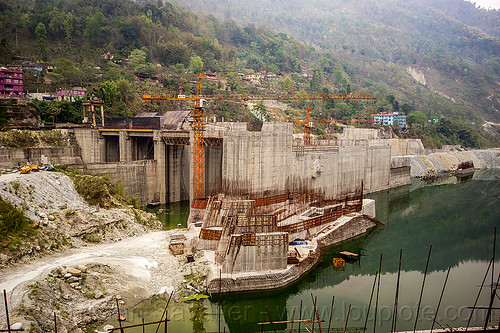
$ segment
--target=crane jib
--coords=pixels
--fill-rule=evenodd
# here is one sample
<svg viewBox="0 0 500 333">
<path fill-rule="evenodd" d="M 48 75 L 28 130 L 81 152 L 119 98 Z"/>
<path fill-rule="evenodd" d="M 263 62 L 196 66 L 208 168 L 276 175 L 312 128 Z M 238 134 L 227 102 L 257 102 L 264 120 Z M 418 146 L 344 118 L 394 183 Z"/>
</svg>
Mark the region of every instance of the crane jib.
<svg viewBox="0 0 500 333">
<path fill-rule="evenodd" d="M 281 94 L 259 95 L 246 95 L 236 94 L 234 95 L 205 95 L 193 96 L 171 97 L 160 95 L 153 96 L 151 95 L 143 95 L 144 102 L 149 102 L 156 100 L 198 101 L 203 100 L 207 101 L 216 100 L 233 100 L 237 101 L 262 100 L 326 100 L 337 99 L 341 100 L 348 99 L 359 99 L 372 100 L 376 98 L 368 94 Z"/>
</svg>

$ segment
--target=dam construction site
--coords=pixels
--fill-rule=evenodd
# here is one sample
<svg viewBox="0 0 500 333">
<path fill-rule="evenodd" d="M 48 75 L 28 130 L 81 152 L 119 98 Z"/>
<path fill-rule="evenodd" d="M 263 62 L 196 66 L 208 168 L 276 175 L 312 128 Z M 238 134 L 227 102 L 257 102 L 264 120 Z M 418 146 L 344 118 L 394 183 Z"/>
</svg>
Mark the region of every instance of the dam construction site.
<svg viewBox="0 0 500 333">
<path fill-rule="evenodd" d="M 191 111 L 170 111 L 161 116 L 155 113 L 143 113 L 131 119 L 111 119 L 88 126 L 52 130 L 59 144 L 25 148 L 0 147 L 0 185 L 2 197 L 20 207 L 26 207 L 26 215 L 34 220 L 39 228 L 64 233 L 62 243 L 77 248 L 77 253 L 62 261 L 47 262 L 38 269 L 39 274 L 50 272 L 49 280 L 39 284 L 48 288 L 54 280 L 71 281 L 71 292 L 91 290 L 92 302 L 86 300 L 93 314 L 91 319 L 82 308 L 68 328 L 108 318 L 118 299 L 116 295 L 124 295 L 128 305 L 134 305 L 139 300 L 177 290 L 177 301 L 205 293 L 215 299 L 223 294 L 277 290 L 296 283 L 321 262 L 323 254 L 334 245 L 369 236 L 374 229 L 385 226 L 376 216 L 376 200 L 367 198 L 366 194 L 410 186 L 413 178 L 428 179 L 452 172 L 473 174 L 476 169 L 500 168 L 500 150 L 467 151 L 451 146 L 435 152 L 427 152 L 419 139 L 400 139 L 379 128 L 344 127 L 342 133 L 333 134 L 325 139 L 294 134 L 291 123 L 264 122 L 261 131 L 249 131 L 246 123 L 215 121 L 203 124 L 202 136 L 197 136 Z M 82 175 L 94 175 L 122 184 L 124 193 L 137 199 L 142 206 L 152 206 L 189 202 L 189 215 L 184 229 L 181 224 L 165 233 L 140 236 L 147 227 L 158 228 L 154 215 L 127 206 L 127 212 L 120 212 L 113 200 L 91 204 L 75 201 L 70 179 L 65 175 L 48 171 L 15 172 L 26 163 L 39 166 L 62 166 Z M 14 307 L 20 304 L 16 297 L 26 300 L 19 287 L 28 284 L 31 274 L 10 275 L 0 288 L 7 290 Z M 78 250 L 84 240 L 95 240 L 97 234 L 104 240 L 116 241 L 117 249 L 105 248 L 107 259 L 91 249 Z M 123 277 L 120 284 L 112 277 L 104 278 L 107 294 L 80 276 L 109 276 L 111 271 Z M 361 254 L 343 251 L 344 258 L 335 258 L 333 264 L 342 268 L 349 259 L 356 261 Z M 76 217 L 84 221 L 85 227 L 74 232 Z M 64 302 L 78 302 L 78 298 L 71 299 L 63 293 Z M 128 236 L 137 236 L 136 242 L 121 239 Z M 322 324 L 319 317 L 306 322 Z M 38 251 L 32 249 L 26 253 L 34 256 Z M 66 278 L 69 271 L 74 272 L 73 279 Z M 65 227 L 62 221 L 69 218 L 71 222 Z M 10 262 L 2 255 L 2 265 Z M 142 225 L 134 226 L 131 217 Z M 48 314 L 41 310 L 46 322 Z M 43 305 L 48 299 L 38 299 Z"/>
</svg>

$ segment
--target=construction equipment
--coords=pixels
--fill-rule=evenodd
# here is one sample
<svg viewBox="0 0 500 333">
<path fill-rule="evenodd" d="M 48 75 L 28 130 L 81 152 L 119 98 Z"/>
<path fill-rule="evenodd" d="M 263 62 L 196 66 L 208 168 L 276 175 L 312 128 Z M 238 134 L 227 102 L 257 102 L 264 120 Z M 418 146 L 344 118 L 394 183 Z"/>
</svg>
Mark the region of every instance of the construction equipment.
<svg viewBox="0 0 500 333">
<path fill-rule="evenodd" d="M 310 113 L 311 109 L 312 108 L 308 107 L 306 115 L 306 120 L 294 120 L 296 121 L 290 120 L 286 120 L 287 122 L 300 123 L 305 123 L 304 127 L 303 136 L 304 145 L 310 145 L 311 143 L 311 131 L 312 123 L 310 119 Z"/>
<path fill-rule="evenodd" d="M 28 164 L 28 165 L 21 167 L 20 172 L 22 174 L 26 174 L 32 171 L 39 171 L 39 166 L 35 164 Z"/>
<path fill-rule="evenodd" d="M 201 199 L 205 197 L 204 192 L 204 147 L 205 115 L 203 105 L 204 101 L 215 101 L 219 100 L 234 101 L 252 101 L 275 100 L 324 100 L 339 99 L 337 100 L 355 99 L 372 100 L 376 98 L 368 94 L 278 94 L 253 95 L 234 94 L 226 95 L 202 95 L 201 84 L 201 80 L 207 76 L 201 73 L 197 77 L 197 82 L 196 95 L 192 96 L 179 95 L 176 97 L 170 97 L 162 95 L 143 95 L 143 101 L 148 102 L 165 100 L 174 101 L 194 101 L 194 106 L 191 115 L 193 119 L 192 128 L 193 132 L 194 144 L 193 150 L 194 154 L 194 177 L 194 199 Z M 310 141 L 310 131 L 309 133 L 309 143 Z"/>
</svg>

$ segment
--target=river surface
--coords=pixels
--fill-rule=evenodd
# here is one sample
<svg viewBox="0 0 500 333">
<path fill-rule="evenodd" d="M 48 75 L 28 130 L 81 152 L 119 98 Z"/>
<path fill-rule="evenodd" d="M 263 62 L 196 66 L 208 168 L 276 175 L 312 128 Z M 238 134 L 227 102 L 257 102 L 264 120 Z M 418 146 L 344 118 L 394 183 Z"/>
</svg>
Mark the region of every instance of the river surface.
<svg viewBox="0 0 500 333">
<path fill-rule="evenodd" d="M 316 300 L 317 308 L 324 322 L 322 326 L 324 333 L 329 324 L 332 298 L 335 297 L 330 331 L 343 331 L 342 327 L 347 323 L 349 332 L 361 332 L 364 325 L 376 273 L 382 253 L 382 270 L 375 323 L 375 306 L 377 295 L 375 291 L 368 318 L 367 331 L 390 332 L 392 325 L 397 284 L 400 249 L 402 249 L 402 258 L 396 322 L 397 331 L 413 330 L 428 252 L 432 243 L 432 251 L 417 323 L 417 329 L 430 329 L 443 288 L 447 271 L 450 267 L 449 276 L 437 316 L 438 325 L 457 327 L 466 325 L 470 314 L 468 307 L 474 304 L 493 252 L 494 227 L 500 225 L 500 170 L 476 172 L 472 180 L 459 182 L 453 177 L 430 183 L 416 181 L 410 186 L 372 194 L 377 206 L 377 218 L 387 225 L 375 229 L 367 235 L 328 249 L 322 256 L 322 261 L 300 281 L 281 290 L 263 293 L 246 293 L 224 296 L 221 301 L 220 332 L 260 332 L 259 322 L 286 320 L 293 318 L 312 319 L 313 307 L 311 293 Z M 168 332 L 219 332 L 219 310 L 218 295 L 211 300 L 203 300 L 180 304 L 172 302 L 168 308 Z M 166 297 L 156 297 L 140 304 L 126 313 L 127 320 L 123 325 L 159 320 L 166 303 Z M 336 270 L 331 260 L 344 250 L 362 254 L 359 261 L 347 263 L 344 270 Z M 185 225 L 186 212 L 178 204 L 169 215 L 169 227 L 175 227 L 179 223 Z M 487 307 L 492 279 L 490 274 L 480 295 L 478 305 Z M 480 326 L 484 324 L 486 310 L 477 310 L 473 313 L 471 325 Z M 274 329 L 279 332 L 290 331 L 290 325 L 276 323 Z M 500 311 L 494 310 L 492 314 L 493 322 L 498 325 Z M 500 261 L 495 260 L 495 282 L 500 268 Z M 272 325 L 265 325 L 264 331 L 273 331 Z M 497 297 L 493 306 L 499 308 L 500 301 Z M 154 332 L 157 326 L 148 328 L 145 332 Z M 500 253 L 497 241 L 496 259 Z M 162 325 L 158 332 L 165 332 Z M 347 317 L 349 306 L 350 310 L 348 322 Z M 306 332 L 302 323 L 301 331 Z M 299 327 L 295 324 L 294 331 Z"/>
</svg>

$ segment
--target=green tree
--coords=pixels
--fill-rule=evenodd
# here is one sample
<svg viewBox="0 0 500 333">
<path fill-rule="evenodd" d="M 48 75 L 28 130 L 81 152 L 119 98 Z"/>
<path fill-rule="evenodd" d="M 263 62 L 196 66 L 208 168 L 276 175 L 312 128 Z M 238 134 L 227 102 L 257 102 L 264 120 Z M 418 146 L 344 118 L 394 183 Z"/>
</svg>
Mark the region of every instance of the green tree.
<svg viewBox="0 0 500 333">
<path fill-rule="evenodd" d="M 269 71 L 275 74 L 279 75 L 280 73 L 280 71 L 277 65 L 275 64 L 270 64 L 269 67 Z"/>
<path fill-rule="evenodd" d="M 99 86 L 99 91 L 101 92 L 102 98 L 107 106 L 111 106 L 115 100 L 117 96 L 117 83 L 114 81 L 103 81 Z"/>
<path fill-rule="evenodd" d="M 56 120 L 56 117 L 60 114 L 62 109 L 59 103 L 55 102 L 49 102 L 47 103 L 46 104 L 45 113 L 41 115 L 42 119 L 48 120 L 52 120 L 52 124 L 55 124 Z"/>
<path fill-rule="evenodd" d="M 313 74 L 313 76 L 309 83 L 310 83 L 310 91 L 313 92 L 319 92 L 321 83 L 321 75 L 319 70 L 315 70 Z"/>
<path fill-rule="evenodd" d="M 77 84 L 81 84 L 83 79 L 84 75 L 80 69 L 76 67 L 75 63 L 68 59 L 64 58 L 58 58 L 55 63 L 55 69 L 51 75 L 55 80 L 57 84 L 68 85 Z"/>
<path fill-rule="evenodd" d="M 9 124 L 7 116 L 7 107 L 2 103 L 0 103 L 0 128 Z"/>
<path fill-rule="evenodd" d="M 137 91 L 135 86 L 129 81 L 123 78 L 116 81 L 116 102 L 118 103 L 117 107 L 120 112 L 124 113 L 132 111 L 136 108 L 137 104 Z"/>
<path fill-rule="evenodd" d="M 74 19 L 75 19 L 74 15 L 70 12 L 68 12 L 65 18 L 64 23 L 64 29 L 66 41 L 69 42 L 71 41 L 73 37 L 74 25 Z"/>
<path fill-rule="evenodd" d="M 131 52 L 131 53 L 129 57 L 130 61 L 130 65 L 133 69 L 134 71 L 139 72 L 150 72 L 154 69 L 152 69 L 152 64 L 147 62 L 147 54 L 144 50 L 136 49 Z"/>
<path fill-rule="evenodd" d="M 334 111 L 337 117 L 341 119 L 345 119 L 346 120 L 351 118 L 355 111 L 355 110 L 352 105 L 348 104 L 344 102 L 339 102 L 341 103 L 337 103 L 334 109 Z"/>
<path fill-rule="evenodd" d="M 291 93 L 294 89 L 294 83 L 290 76 L 286 75 L 281 81 L 281 85 L 282 89 L 288 93 Z"/>
<path fill-rule="evenodd" d="M 98 11 L 92 15 L 87 18 L 84 34 L 91 47 L 98 47 L 103 45 L 105 36 L 104 32 L 104 28 L 106 20 L 102 12 Z"/>
<path fill-rule="evenodd" d="M 46 51 L 47 31 L 45 25 L 41 22 L 39 22 L 35 30 L 35 34 L 37 47 L 38 50 L 42 56 L 42 58 L 46 59 Z"/>
<path fill-rule="evenodd" d="M 427 122 L 427 117 L 424 113 L 417 111 L 412 113 L 407 117 L 407 122 L 410 127 L 417 126 L 423 127 Z"/>
<path fill-rule="evenodd" d="M 52 11 L 50 13 L 50 19 L 49 24 L 48 26 L 50 35 L 55 39 L 59 39 L 63 37 L 64 37 L 65 31 L 65 24 L 64 26 L 65 17 L 64 13 L 60 12 L 57 8 L 58 7 L 54 7 Z"/>
<path fill-rule="evenodd" d="M 190 58 L 189 67 L 190 71 L 195 74 L 203 72 L 204 64 L 202 60 L 201 57 L 197 56 L 194 56 Z"/>
<path fill-rule="evenodd" d="M 241 79 L 240 75 L 236 72 L 231 72 L 227 74 L 227 82 L 231 91 L 235 91 L 240 88 L 241 83 Z"/>
<path fill-rule="evenodd" d="M 412 109 L 410 105 L 406 103 L 405 103 L 401 106 L 401 110 L 404 114 L 409 115 L 412 111 Z"/>
<path fill-rule="evenodd" d="M 253 110 L 257 118 L 258 118 L 262 121 L 269 121 L 270 119 L 270 117 L 268 113 L 267 114 L 267 109 L 265 105 L 261 103 L 259 103 L 253 106 Z"/>
</svg>

